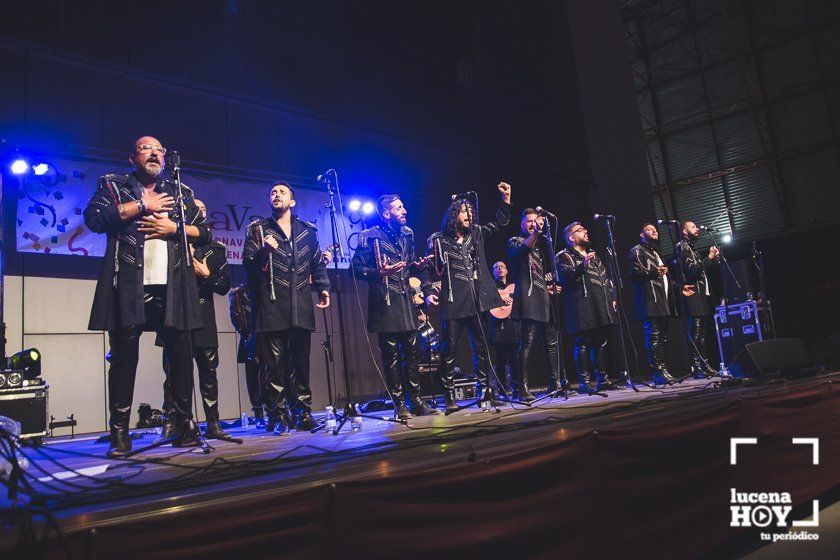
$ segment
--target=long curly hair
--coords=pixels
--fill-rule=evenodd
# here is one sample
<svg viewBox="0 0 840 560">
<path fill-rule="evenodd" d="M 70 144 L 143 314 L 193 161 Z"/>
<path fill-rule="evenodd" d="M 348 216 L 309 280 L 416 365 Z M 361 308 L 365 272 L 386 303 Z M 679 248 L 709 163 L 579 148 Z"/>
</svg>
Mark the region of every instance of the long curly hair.
<svg viewBox="0 0 840 560">
<path fill-rule="evenodd" d="M 444 235 L 453 236 L 455 235 L 457 228 L 458 216 L 464 206 L 466 206 L 470 215 L 473 215 L 473 209 L 471 204 L 464 198 L 458 198 L 451 202 L 444 214 L 441 223 L 441 231 Z"/>
</svg>

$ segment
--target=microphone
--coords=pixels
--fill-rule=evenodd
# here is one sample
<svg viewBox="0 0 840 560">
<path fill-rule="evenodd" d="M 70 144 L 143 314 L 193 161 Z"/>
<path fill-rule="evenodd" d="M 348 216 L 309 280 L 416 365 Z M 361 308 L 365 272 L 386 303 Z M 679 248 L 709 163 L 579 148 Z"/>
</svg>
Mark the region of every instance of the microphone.
<svg viewBox="0 0 840 560">
<path fill-rule="evenodd" d="M 327 183 L 330 177 L 335 177 L 336 171 L 331 168 L 326 171 L 322 174 L 316 175 L 316 182 L 321 183 Z"/>
<path fill-rule="evenodd" d="M 699 230 L 713 232 L 718 232 L 718 230 L 717 229 L 713 227 L 709 227 L 704 225 L 701 225 L 697 226 Z"/>
<path fill-rule="evenodd" d="M 478 194 L 474 191 L 468 191 L 468 192 L 456 194 L 452 194 L 451 197 L 451 201 L 454 201 L 458 199 L 466 199 Z"/>
<path fill-rule="evenodd" d="M 664 220 L 660 219 L 656 221 L 658 225 L 667 224 L 677 224 L 679 223 L 678 220 Z"/>
<path fill-rule="evenodd" d="M 595 214 L 593 219 L 597 221 L 602 220 L 615 220 L 615 216 L 614 215 L 606 214 Z"/>
<path fill-rule="evenodd" d="M 554 214 L 540 206 L 538 206 L 534 209 L 536 210 L 538 214 L 542 214 L 550 217 L 556 219 L 556 217 Z"/>
<path fill-rule="evenodd" d="M 172 150 L 167 152 L 166 159 L 171 168 L 176 168 L 180 167 L 181 159 L 180 153 L 176 150 Z"/>
</svg>

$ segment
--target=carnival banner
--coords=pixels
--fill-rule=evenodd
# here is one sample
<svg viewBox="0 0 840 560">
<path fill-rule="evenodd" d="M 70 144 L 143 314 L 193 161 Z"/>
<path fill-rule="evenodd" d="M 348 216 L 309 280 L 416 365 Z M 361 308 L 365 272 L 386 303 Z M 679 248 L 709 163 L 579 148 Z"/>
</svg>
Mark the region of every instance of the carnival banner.
<svg viewBox="0 0 840 560">
<path fill-rule="evenodd" d="M 92 232 L 84 225 L 83 212 L 97 185 L 98 178 L 106 173 L 127 172 L 127 166 L 121 170 L 113 164 L 65 160 L 50 160 L 56 171 L 40 176 L 30 174 L 21 176 L 16 221 L 16 248 L 21 252 L 102 257 L 104 253 L 106 237 Z M 206 205 L 208 222 L 214 238 L 226 245 L 228 261 L 232 264 L 241 264 L 247 225 L 256 218 L 268 216 L 270 183 L 182 172 L 182 179 Z M 293 184 L 296 195 L 295 214 L 303 220 L 314 222 L 318 229 L 319 242 L 323 250 L 334 245 L 326 191 L 305 190 Z M 358 212 L 344 214 L 339 210 L 337 217 L 337 239 L 345 256 L 338 261 L 340 268 L 348 268 L 358 234 L 365 227 Z"/>
</svg>

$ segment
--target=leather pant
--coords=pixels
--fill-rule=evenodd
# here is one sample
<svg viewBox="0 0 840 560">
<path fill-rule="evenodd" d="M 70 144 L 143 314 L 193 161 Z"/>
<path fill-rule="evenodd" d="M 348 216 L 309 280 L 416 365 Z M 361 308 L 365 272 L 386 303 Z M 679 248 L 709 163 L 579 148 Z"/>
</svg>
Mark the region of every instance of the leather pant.
<svg viewBox="0 0 840 560">
<path fill-rule="evenodd" d="M 695 317 L 688 317 L 688 329 L 690 338 L 692 343 L 689 349 L 693 370 L 704 372 L 709 369 L 706 348 L 706 337 L 711 316 L 697 316 Z"/>
<path fill-rule="evenodd" d="M 599 373 L 604 373 L 607 361 L 607 347 L 609 330 L 609 326 L 602 326 L 597 328 L 577 333 L 574 350 L 574 360 L 578 376 L 581 383 L 588 383 L 594 368 L 594 372 Z"/>
<path fill-rule="evenodd" d="M 643 322 L 645 333 L 645 344 L 648 355 L 649 366 L 655 371 L 659 371 L 666 367 L 665 352 L 668 341 L 669 319 L 668 315 L 659 317 L 649 317 Z"/>
<path fill-rule="evenodd" d="M 170 387 L 171 397 L 170 409 L 167 413 L 175 413 L 175 417 L 182 421 L 192 420 L 191 408 L 193 385 L 192 357 L 186 331 L 163 327 L 163 318 L 166 304 L 164 295 L 147 298 L 145 305 L 147 324 L 119 327 L 109 332 L 109 341 L 111 349 L 111 359 L 108 375 L 108 401 L 111 427 L 128 429 L 139 355 L 139 339 L 143 332 L 154 331 L 160 336 L 170 363 L 168 370 L 166 383 Z"/>
<path fill-rule="evenodd" d="M 484 335 L 488 327 L 482 317 L 477 314 L 469 317 L 442 321 L 442 344 L 441 349 L 442 385 L 445 392 L 454 391 L 454 379 L 455 357 L 460 339 L 465 328 L 468 334 L 472 352 L 477 381 L 482 388 L 490 388 L 489 380 L 490 365 L 487 346 Z"/>
<path fill-rule="evenodd" d="M 264 368 L 263 399 L 269 415 L 274 418 L 281 412 L 285 413 L 290 400 L 296 414 L 311 413 L 311 391 L 309 383 L 311 331 L 298 328 L 260 333 L 260 351 Z"/>
<path fill-rule="evenodd" d="M 199 381 L 199 387 L 206 421 L 219 421 L 218 400 L 218 386 L 217 369 L 219 364 L 218 347 L 206 347 L 204 348 L 194 348 L 193 355 L 198 371 Z M 164 410 L 171 410 L 171 393 L 167 383 L 164 383 Z M 163 357 L 163 363 L 164 373 L 169 369 L 168 354 L 164 350 Z"/>
<path fill-rule="evenodd" d="M 561 372 L 559 352 L 559 334 L 553 323 L 522 319 L 521 324 L 521 340 L 518 359 L 520 366 L 516 385 L 527 389 L 528 375 L 528 370 L 531 364 L 532 353 L 538 344 L 542 343 L 550 387 L 555 389 L 561 386 Z"/>
<path fill-rule="evenodd" d="M 420 388 L 418 370 L 418 363 L 420 351 L 417 330 L 397 333 L 379 333 L 378 338 L 388 390 L 395 403 L 401 402 L 405 404 L 407 396 L 409 405 L 420 402 Z"/>
<path fill-rule="evenodd" d="M 263 402 L 260 370 L 261 370 L 260 364 L 255 357 L 245 361 L 245 375 L 246 385 L 250 403 L 253 411 L 258 417 L 262 417 L 263 411 Z"/>
<path fill-rule="evenodd" d="M 517 363 L 517 358 L 519 350 L 518 345 L 511 343 L 498 343 L 493 345 L 495 357 L 495 366 L 498 377 L 500 388 L 504 388 L 506 393 L 508 386 L 507 381 L 508 371 L 511 379 L 511 384 L 514 384 L 518 378 Z"/>
</svg>

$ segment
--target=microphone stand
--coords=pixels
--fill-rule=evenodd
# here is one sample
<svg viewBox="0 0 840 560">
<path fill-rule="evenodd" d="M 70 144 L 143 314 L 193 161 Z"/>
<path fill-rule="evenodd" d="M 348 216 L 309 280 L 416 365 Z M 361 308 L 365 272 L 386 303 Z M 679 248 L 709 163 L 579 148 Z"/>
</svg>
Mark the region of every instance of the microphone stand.
<svg viewBox="0 0 840 560">
<path fill-rule="evenodd" d="M 336 285 L 335 290 L 339 324 L 338 335 L 340 340 L 342 353 L 342 367 L 343 371 L 346 403 L 345 407 L 341 413 L 336 412 L 332 390 L 330 363 L 334 363 L 331 342 L 332 334 L 327 326 L 326 309 L 322 309 L 324 318 L 326 335 L 325 340 L 322 344 L 325 355 L 329 402 L 335 412 L 337 422 L 336 426 L 332 431 L 333 435 L 337 435 L 346 423 L 354 416 L 359 416 L 376 420 L 384 420 L 406 425 L 406 420 L 393 419 L 363 414 L 358 413 L 358 404 L 350 401 L 350 392 L 349 377 L 347 373 L 347 362 L 344 321 L 340 281 L 339 262 L 344 256 L 344 251 L 339 239 L 336 204 L 335 197 L 338 191 L 337 176 L 333 173 L 327 173 L 323 175 L 328 194 L 328 202 L 324 205 L 329 211 L 331 230 L 332 247 L 334 251 L 333 266 L 335 271 Z M 326 414 L 323 420 L 309 432 L 315 433 L 321 430 L 326 430 Z"/>
<path fill-rule="evenodd" d="M 617 306 L 616 313 L 618 321 L 621 349 L 624 365 L 624 369 L 621 374 L 627 387 L 628 387 L 639 393 L 639 390 L 632 381 L 629 370 L 629 364 L 626 346 L 626 337 L 630 334 L 625 332 L 625 327 L 621 320 L 624 315 L 624 308 L 622 298 L 622 294 L 623 282 L 620 274 L 616 251 L 611 219 L 607 217 L 604 221 L 607 229 L 608 237 L 607 251 L 610 275 L 613 286 L 616 292 L 616 298 Z"/>
<path fill-rule="evenodd" d="M 187 319 L 187 286 L 186 282 L 191 280 L 194 276 L 194 269 L 188 243 L 186 228 L 186 220 L 184 204 L 183 188 L 180 178 L 180 154 L 173 150 L 170 154 L 171 176 L 177 188 L 177 198 L 175 206 L 178 213 L 177 228 L 181 243 L 181 258 L 184 265 L 181 284 L 181 296 L 182 316 L 185 327 Z M 125 456 L 127 458 L 180 440 L 183 434 L 176 434 L 170 437 L 159 439 L 146 446 L 134 450 Z M 189 429 L 197 434 L 196 439 L 203 453 L 208 455 L 213 448 L 209 445 L 192 417 L 189 421 Z M 192 366 L 193 356 L 193 339 L 191 330 L 185 328 L 186 334 L 186 342 L 190 356 L 190 363 Z M 172 394 L 172 371 L 171 362 L 167 378 L 167 383 Z M 194 391 L 191 391 L 191 407 L 194 408 Z M 192 376 L 192 367 L 190 367 L 190 376 Z"/>
<path fill-rule="evenodd" d="M 550 274 L 551 280 L 546 285 L 549 301 L 549 321 L 553 322 L 557 316 L 554 308 L 557 286 L 557 282 L 559 277 L 556 264 L 554 239 L 551 232 L 551 218 L 554 217 L 555 232 L 559 227 L 559 222 L 556 216 L 548 212 L 545 213 L 546 223 L 543 232 L 550 257 Z M 563 359 L 563 355 L 561 337 L 559 330 L 555 328 L 557 338 L 558 350 L 558 370 L 561 374 L 560 385 L 552 391 L 549 391 L 540 398 L 548 398 L 549 400 L 561 395 L 565 401 L 569 399 L 569 383 L 566 374 Z M 518 366 L 522 367 L 522 363 Z"/>
<path fill-rule="evenodd" d="M 719 321 L 713 317 L 713 321 L 715 325 L 716 336 L 721 362 L 720 360 L 718 374 L 722 378 L 730 378 L 732 377 L 725 362 L 724 353 L 722 346 L 722 340 Z M 714 246 L 718 248 L 718 255 L 732 277 L 738 289 L 743 289 L 730 267 L 711 230 L 707 228 L 704 229 L 711 239 Z M 724 299 L 724 312 L 727 313 L 726 302 Z"/>
</svg>

